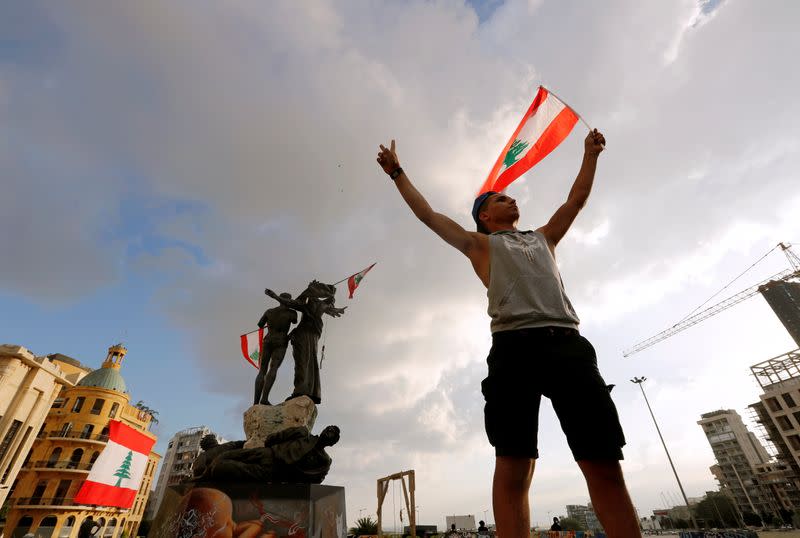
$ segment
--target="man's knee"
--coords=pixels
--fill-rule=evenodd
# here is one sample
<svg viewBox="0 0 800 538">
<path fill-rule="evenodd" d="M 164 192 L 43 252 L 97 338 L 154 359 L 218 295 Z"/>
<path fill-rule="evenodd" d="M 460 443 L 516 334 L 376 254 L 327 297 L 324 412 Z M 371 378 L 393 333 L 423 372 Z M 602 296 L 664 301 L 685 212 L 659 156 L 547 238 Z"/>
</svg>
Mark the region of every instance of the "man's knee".
<svg viewBox="0 0 800 538">
<path fill-rule="evenodd" d="M 611 485 L 624 485 L 625 484 L 621 466 L 619 460 L 579 460 L 578 464 L 588 481 L 599 481 Z"/>
<path fill-rule="evenodd" d="M 496 486 L 505 491 L 512 492 L 528 492 L 532 477 L 535 460 L 530 458 L 499 456 L 496 459 L 495 475 L 494 476 Z"/>
</svg>

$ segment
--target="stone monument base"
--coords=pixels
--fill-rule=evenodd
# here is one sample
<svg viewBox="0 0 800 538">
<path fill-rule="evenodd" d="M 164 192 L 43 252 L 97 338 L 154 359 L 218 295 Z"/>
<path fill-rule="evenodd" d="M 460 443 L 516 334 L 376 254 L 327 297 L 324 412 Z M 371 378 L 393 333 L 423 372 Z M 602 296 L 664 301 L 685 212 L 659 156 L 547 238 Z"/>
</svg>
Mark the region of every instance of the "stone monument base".
<svg viewBox="0 0 800 538">
<path fill-rule="evenodd" d="M 309 484 L 263 483 L 254 484 L 207 483 L 197 484 L 189 482 L 168 487 L 147 538 L 228 538 L 239 535 L 279 538 L 345 538 L 347 534 L 344 487 Z"/>
<path fill-rule="evenodd" d="M 307 396 L 299 396 L 276 405 L 266 405 L 258 404 L 250 407 L 243 415 L 244 423 L 244 429 L 247 439 L 243 448 L 261 448 L 269 435 L 292 427 L 305 426 L 310 433 L 313 428 L 317 415 L 316 404 Z"/>
</svg>

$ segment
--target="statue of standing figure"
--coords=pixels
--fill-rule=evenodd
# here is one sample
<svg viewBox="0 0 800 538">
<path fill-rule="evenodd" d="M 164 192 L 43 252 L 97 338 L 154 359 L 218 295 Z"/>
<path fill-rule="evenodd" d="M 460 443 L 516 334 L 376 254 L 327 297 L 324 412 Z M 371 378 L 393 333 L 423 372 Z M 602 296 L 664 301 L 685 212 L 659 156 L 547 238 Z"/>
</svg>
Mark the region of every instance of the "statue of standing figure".
<svg viewBox="0 0 800 538">
<path fill-rule="evenodd" d="M 268 398 L 275 381 L 277 372 L 283 361 L 289 342 L 289 330 L 292 324 L 297 323 L 297 312 L 291 308 L 282 304 L 276 307 L 268 309 L 259 321 L 258 326 L 263 329 L 266 324 L 268 332 L 264 335 L 259 363 L 259 372 L 256 378 L 255 387 L 254 405 L 260 404 L 271 405 Z M 280 298 L 291 301 L 292 296 L 288 293 L 281 293 Z"/>
<path fill-rule="evenodd" d="M 289 399 L 299 396 L 306 395 L 317 404 L 321 404 L 321 393 L 319 367 L 317 356 L 318 341 L 321 336 L 323 325 L 323 314 L 327 314 L 333 317 L 340 317 L 347 308 L 338 308 L 334 306 L 336 289 L 333 285 L 325 284 L 314 279 L 303 292 L 295 300 L 277 295 L 270 289 L 265 290 L 266 294 L 276 300 L 283 306 L 297 311 L 302 314 L 301 320 L 288 336 L 292 346 L 295 365 L 294 384 L 294 390 Z"/>
</svg>

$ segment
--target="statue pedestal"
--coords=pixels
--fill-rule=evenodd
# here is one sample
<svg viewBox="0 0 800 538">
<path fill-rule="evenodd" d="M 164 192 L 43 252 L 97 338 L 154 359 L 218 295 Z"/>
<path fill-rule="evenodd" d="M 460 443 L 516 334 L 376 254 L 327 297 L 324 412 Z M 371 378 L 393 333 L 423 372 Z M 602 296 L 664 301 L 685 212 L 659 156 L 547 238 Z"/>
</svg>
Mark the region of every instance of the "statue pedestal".
<svg viewBox="0 0 800 538">
<path fill-rule="evenodd" d="M 345 538 L 347 534 L 344 487 L 308 484 L 266 483 L 207 483 L 197 484 L 186 482 L 168 488 L 147 538 L 216 538 L 232 535 L 232 529 L 252 529 L 253 536 L 269 535 L 278 538 Z"/>
<path fill-rule="evenodd" d="M 258 404 L 251 407 L 244 413 L 244 429 L 247 439 L 243 448 L 262 448 L 267 437 L 272 434 L 295 426 L 304 426 L 311 432 L 317 416 L 316 404 L 307 396 L 300 396 L 276 405 L 264 405 Z"/>
</svg>

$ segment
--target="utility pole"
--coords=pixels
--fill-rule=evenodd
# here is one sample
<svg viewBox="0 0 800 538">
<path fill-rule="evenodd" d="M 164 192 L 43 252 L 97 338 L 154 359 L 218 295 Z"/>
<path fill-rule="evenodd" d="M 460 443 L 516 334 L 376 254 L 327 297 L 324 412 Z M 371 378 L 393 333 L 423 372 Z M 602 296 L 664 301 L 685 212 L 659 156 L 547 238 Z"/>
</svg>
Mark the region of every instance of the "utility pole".
<svg viewBox="0 0 800 538">
<path fill-rule="evenodd" d="M 648 378 L 644 377 L 635 377 L 630 381 L 638 385 L 642 393 L 651 416 L 673 472 L 686 505 L 691 522 L 694 529 L 699 529 L 699 528 L 693 514 L 683 487 L 678 475 L 655 417 L 643 387 L 643 383 Z"/>
</svg>

